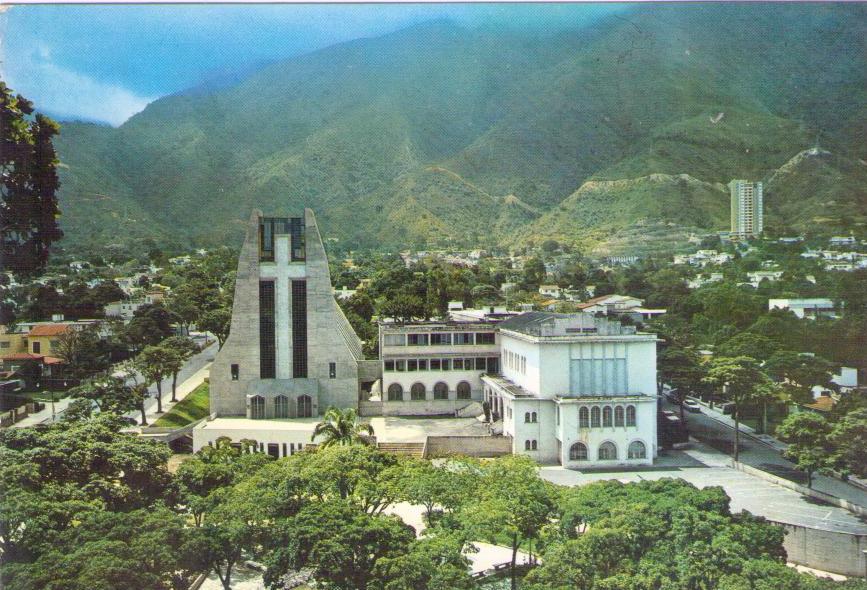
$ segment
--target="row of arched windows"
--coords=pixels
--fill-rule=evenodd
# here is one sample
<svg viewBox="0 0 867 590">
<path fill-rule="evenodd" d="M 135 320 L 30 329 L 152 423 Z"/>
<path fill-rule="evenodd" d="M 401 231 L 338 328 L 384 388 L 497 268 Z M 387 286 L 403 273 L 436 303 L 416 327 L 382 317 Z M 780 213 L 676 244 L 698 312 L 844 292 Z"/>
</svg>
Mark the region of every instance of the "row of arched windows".
<svg viewBox="0 0 867 590">
<path fill-rule="evenodd" d="M 619 426 L 636 427 L 636 407 L 628 404 L 625 408 L 619 405 L 613 408 L 610 406 L 605 406 L 601 408 L 597 406 L 591 408 L 583 407 L 579 409 L 579 428 L 615 427 Z"/>
<path fill-rule="evenodd" d="M 607 441 L 599 445 L 597 452 L 597 460 L 618 460 L 618 448 L 613 442 Z M 571 445 L 569 452 L 569 460 L 574 461 L 583 461 L 590 460 L 588 446 L 581 442 L 577 442 Z M 630 443 L 627 450 L 627 459 L 645 459 L 647 455 L 646 445 L 641 441 L 636 440 Z"/>
<path fill-rule="evenodd" d="M 387 401 L 403 401 L 404 397 L 404 390 L 402 385 L 398 383 L 391 383 L 387 389 Z M 426 387 L 423 383 L 417 382 L 410 387 L 410 399 L 414 401 L 422 401 L 427 399 L 427 392 Z M 443 382 L 437 382 L 433 387 L 433 400 L 449 400 L 449 392 L 448 385 Z M 457 399 L 471 399 L 471 386 L 467 381 L 462 381 L 457 384 L 456 391 L 456 395 Z"/>
<path fill-rule="evenodd" d="M 266 414 L 265 397 L 256 395 L 250 398 L 250 417 L 253 419 L 262 419 L 266 418 Z M 290 418 L 289 403 L 289 398 L 284 395 L 279 395 L 274 398 L 274 418 Z M 312 417 L 312 398 L 307 394 L 297 397 L 297 417 Z"/>
</svg>

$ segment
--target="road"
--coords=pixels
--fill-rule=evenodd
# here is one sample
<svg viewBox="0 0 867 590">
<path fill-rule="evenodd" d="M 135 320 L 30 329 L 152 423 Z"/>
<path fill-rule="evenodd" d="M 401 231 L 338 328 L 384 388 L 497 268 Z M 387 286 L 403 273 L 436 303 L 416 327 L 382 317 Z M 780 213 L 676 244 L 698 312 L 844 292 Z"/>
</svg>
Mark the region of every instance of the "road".
<svg viewBox="0 0 867 590">
<path fill-rule="evenodd" d="M 217 345 L 213 344 L 189 359 L 178 374 L 177 382 L 178 386 L 192 376 L 208 363 L 212 361 L 217 351 Z M 145 410 L 148 417 L 149 424 L 156 412 L 157 404 L 157 388 L 155 384 L 150 386 L 149 390 L 149 396 L 145 403 Z M 164 412 L 168 407 L 168 403 L 171 399 L 171 389 L 172 379 L 171 376 L 162 381 L 162 402 Z M 137 410 L 126 414 L 126 416 L 135 420 L 137 424 L 141 421 L 141 412 Z"/>
<path fill-rule="evenodd" d="M 806 474 L 796 468 L 794 464 L 787 460 L 776 450 L 762 442 L 741 432 L 739 448 L 739 461 L 753 467 L 803 485 L 807 484 Z M 704 412 L 708 411 L 703 408 L 703 413 L 685 413 L 690 436 L 731 457 L 733 449 L 734 428 L 717 420 Z M 867 508 L 867 492 L 857 487 L 835 478 L 822 475 L 813 475 L 813 489 L 847 500 Z M 677 412 L 678 407 L 664 400 L 665 409 Z"/>
</svg>

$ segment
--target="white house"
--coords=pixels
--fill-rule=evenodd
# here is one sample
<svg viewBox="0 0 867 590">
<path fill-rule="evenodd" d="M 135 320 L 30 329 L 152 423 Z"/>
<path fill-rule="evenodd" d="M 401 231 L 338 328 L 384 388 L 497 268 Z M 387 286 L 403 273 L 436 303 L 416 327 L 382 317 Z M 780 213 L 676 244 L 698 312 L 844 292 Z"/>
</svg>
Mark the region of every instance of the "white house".
<svg viewBox="0 0 867 590">
<path fill-rule="evenodd" d="M 557 285 L 540 285 L 538 291 L 540 295 L 551 298 L 559 298 L 561 294 L 561 288 Z"/>
<path fill-rule="evenodd" d="M 501 370 L 499 375 L 490 372 L 482 376 L 485 400 L 502 424 L 503 434 L 512 437 L 513 452 L 526 454 L 543 463 L 557 463 L 567 466 L 652 464 L 657 452 L 656 336 L 610 320 L 586 314 L 561 314 L 533 312 L 501 322 L 498 330 L 501 355 Z"/>
<path fill-rule="evenodd" d="M 623 312 L 643 306 L 643 300 L 635 297 L 615 294 L 610 294 L 592 298 L 583 303 L 576 305 L 580 310 L 587 313 L 600 313 L 607 314 Z"/>
<path fill-rule="evenodd" d="M 757 288 L 764 279 L 770 282 L 774 282 L 778 280 L 782 277 L 784 271 L 778 270 L 764 270 L 760 271 L 748 272 L 747 275 L 749 282 L 752 286 Z"/>
<path fill-rule="evenodd" d="M 792 311 L 799 318 L 815 319 L 819 317 L 835 318 L 837 316 L 833 300 L 826 298 L 805 298 L 801 299 L 768 299 L 768 310 L 779 309 Z"/>
<path fill-rule="evenodd" d="M 834 236 L 829 239 L 829 244 L 833 246 L 848 245 L 853 245 L 856 243 L 856 239 L 852 236 Z"/>
</svg>

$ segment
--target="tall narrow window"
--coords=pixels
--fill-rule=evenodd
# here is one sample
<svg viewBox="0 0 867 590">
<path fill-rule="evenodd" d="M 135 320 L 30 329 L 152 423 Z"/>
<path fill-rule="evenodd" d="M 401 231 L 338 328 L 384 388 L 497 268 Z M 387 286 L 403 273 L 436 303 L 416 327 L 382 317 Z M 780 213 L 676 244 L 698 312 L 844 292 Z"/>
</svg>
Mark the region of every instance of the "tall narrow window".
<svg viewBox="0 0 867 590">
<path fill-rule="evenodd" d="M 230 369 L 231 379 L 236 382 L 239 378 L 239 365 L 237 364 L 231 364 Z"/>
<path fill-rule="evenodd" d="M 275 325 L 275 286 L 273 281 L 260 281 L 259 286 L 260 325 L 259 329 L 260 343 L 260 379 L 273 379 L 276 375 Z"/>
<path fill-rule="evenodd" d="M 289 418 L 288 400 L 287 396 L 283 395 L 278 395 L 274 400 L 274 404 L 275 410 L 274 414 L 276 418 Z"/>
<path fill-rule="evenodd" d="M 599 407 L 593 407 L 591 410 L 591 427 L 601 427 L 600 415 L 600 411 Z"/>
<path fill-rule="evenodd" d="M 603 427 L 612 427 L 612 410 L 610 406 L 605 406 L 602 413 L 603 419 Z"/>
<path fill-rule="evenodd" d="M 263 397 L 257 395 L 250 398 L 250 415 L 251 419 L 261 419 L 265 418 L 265 401 Z"/>
<path fill-rule="evenodd" d="M 308 395 L 305 394 L 298 397 L 297 400 L 298 417 L 304 418 L 307 417 L 312 417 L 312 398 Z"/>
<path fill-rule="evenodd" d="M 292 280 L 292 300 L 291 304 L 292 320 L 293 360 L 293 378 L 304 378 L 308 377 L 307 360 L 307 293 L 305 280 Z"/>
<path fill-rule="evenodd" d="M 631 427 L 636 426 L 636 408 L 632 405 L 628 405 L 626 408 L 626 426 Z"/>
<path fill-rule="evenodd" d="M 579 410 L 579 428 L 589 428 L 590 424 L 589 415 L 589 411 L 587 407 L 581 407 Z"/>
<path fill-rule="evenodd" d="M 333 379 L 336 378 L 336 363 L 334 362 L 329 362 L 329 378 Z"/>
<path fill-rule="evenodd" d="M 624 426 L 624 408 L 621 406 L 616 406 L 614 412 L 614 426 Z"/>
</svg>

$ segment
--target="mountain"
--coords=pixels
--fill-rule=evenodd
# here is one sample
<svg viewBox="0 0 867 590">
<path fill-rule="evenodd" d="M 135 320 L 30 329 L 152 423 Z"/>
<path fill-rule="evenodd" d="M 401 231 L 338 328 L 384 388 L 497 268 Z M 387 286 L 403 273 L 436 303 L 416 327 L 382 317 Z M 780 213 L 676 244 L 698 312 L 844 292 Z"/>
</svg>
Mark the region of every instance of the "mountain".
<svg viewBox="0 0 867 590">
<path fill-rule="evenodd" d="M 326 234 L 346 245 L 371 247 L 437 244 L 516 244 L 551 235 L 597 247 L 627 250 L 646 239 L 663 244 L 694 232 L 727 229 L 728 196 L 723 185 L 735 177 L 767 180 L 768 226 L 794 230 L 865 223 L 865 121 L 867 111 L 867 6 L 859 4 L 711 4 L 641 5 L 588 26 L 541 33 L 503 27 L 471 29 L 437 21 L 376 38 L 358 40 L 262 67 L 241 80 L 159 99 L 117 129 L 79 123 L 64 124 L 57 146 L 61 161 L 63 226 L 69 246 L 141 241 L 149 237 L 176 244 L 236 244 L 252 207 L 282 215 L 313 207 Z M 818 139 L 830 156 L 798 157 Z"/>
</svg>

